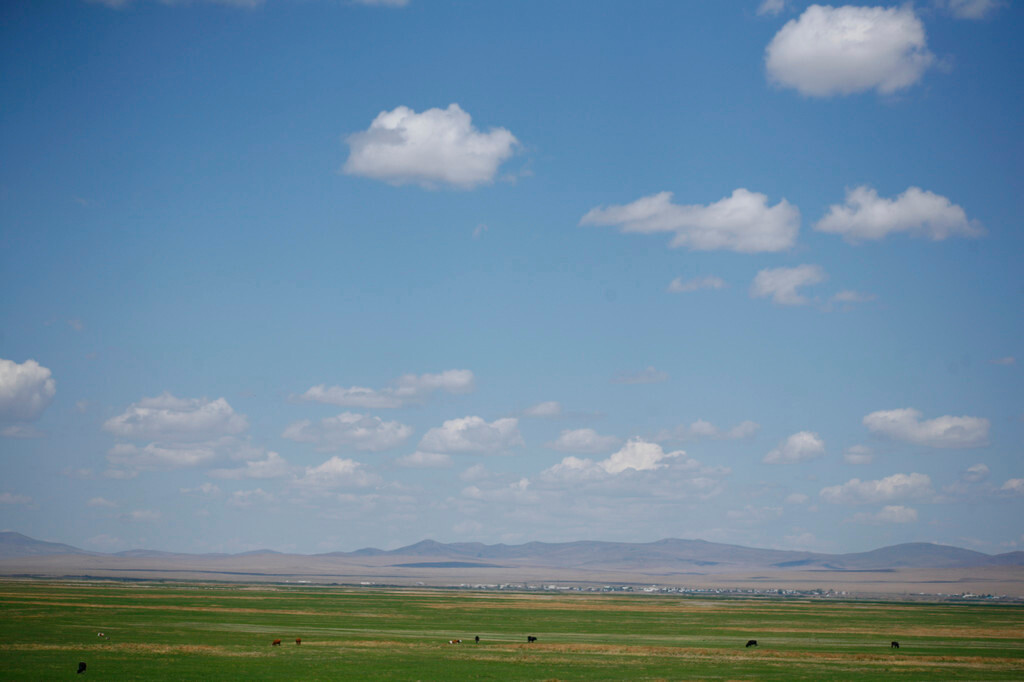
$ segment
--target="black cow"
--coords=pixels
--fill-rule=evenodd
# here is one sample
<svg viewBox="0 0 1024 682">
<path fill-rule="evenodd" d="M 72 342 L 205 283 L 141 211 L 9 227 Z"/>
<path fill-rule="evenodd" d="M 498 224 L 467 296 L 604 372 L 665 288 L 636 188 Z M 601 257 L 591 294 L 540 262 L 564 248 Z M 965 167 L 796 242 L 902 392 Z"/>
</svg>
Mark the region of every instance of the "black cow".
<svg viewBox="0 0 1024 682">
<path fill-rule="evenodd" d="M 479 644 L 478 643 L 480 642 L 480 638 L 481 637 L 477 636 L 475 638 L 475 643 Z"/>
<path fill-rule="evenodd" d="M 87 671 L 86 670 L 87 666 L 85 662 L 79 662 L 78 665 L 77 674 L 81 674 Z"/>
<path fill-rule="evenodd" d="M 896 649 L 900 648 L 900 645 L 898 641 L 892 641 L 890 645 L 891 648 L 896 648 Z"/>
<path fill-rule="evenodd" d="M 752 646 L 758 646 L 757 640 L 748 640 L 748 641 L 745 646 L 746 647 L 748 648 Z"/>
<path fill-rule="evenodd" d="M 528 636 L 527 640 L 529 644 L 537 641 L 537 637 L 533 636 Z"/>
</svg>

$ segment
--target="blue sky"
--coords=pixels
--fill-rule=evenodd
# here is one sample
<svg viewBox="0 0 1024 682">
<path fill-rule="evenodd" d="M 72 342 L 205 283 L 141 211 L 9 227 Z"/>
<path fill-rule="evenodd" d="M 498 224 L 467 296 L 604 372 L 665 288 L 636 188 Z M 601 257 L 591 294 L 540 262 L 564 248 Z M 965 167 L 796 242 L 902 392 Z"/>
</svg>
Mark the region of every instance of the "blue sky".
<svg viewBox="0 0 1024 682">
<path fill-rule="evenodd" d="M 816 6 L 801 2 L 407 2 L 406 1 L 5 2 L 0 23 L 0 292 L 0 527 L 98 550 L 242 551 L 257 548 L 310 552 L 399 546 L 421 540 L 503 542 L 690 538 L 793 549 L 856 551 L 906 541 L 945 542 L 993 553 L 1024 548 L 1023 235 L 1021 36 L 1024 19 L 1018 2 L 946 0 L 905 5 Z"/>
</svg>

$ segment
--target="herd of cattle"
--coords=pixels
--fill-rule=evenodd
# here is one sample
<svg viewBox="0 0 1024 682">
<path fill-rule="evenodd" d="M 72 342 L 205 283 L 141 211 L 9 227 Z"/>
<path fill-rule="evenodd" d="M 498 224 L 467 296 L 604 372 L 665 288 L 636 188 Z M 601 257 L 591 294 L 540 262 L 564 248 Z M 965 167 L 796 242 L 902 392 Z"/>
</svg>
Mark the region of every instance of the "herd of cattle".
<svg viewBox="0 0 1024 682">
<path fill-rule="evenodd" d="M 84 662 L 79 662 L 77 672 L 79 674 L 85 673 L 88 665 Z M 758 646 L 758 641 L 752 639 L 747 641 L 744 647 Z M 282 639 L 275 639 L 271 642 L 271 646 L 282 646 Z M 527 643 L 533 643 L 537 641 L 537 637 L 530 634 L 527 638 Z M 462 639 L 449 639 L 448 644 L 462 644 Z M 891 648 L 900 648 L 899 641 L 893 641 L 889 644 Z M 96 635 L 103 639 L 107 639 L 106 633 L 100 632 Z M 297 637 L 294 644 L 301 645 L 302 639 Z M 480 642 L 480 636 L 475 636 L 474 640 L 478 645 Z"/>
</svg>

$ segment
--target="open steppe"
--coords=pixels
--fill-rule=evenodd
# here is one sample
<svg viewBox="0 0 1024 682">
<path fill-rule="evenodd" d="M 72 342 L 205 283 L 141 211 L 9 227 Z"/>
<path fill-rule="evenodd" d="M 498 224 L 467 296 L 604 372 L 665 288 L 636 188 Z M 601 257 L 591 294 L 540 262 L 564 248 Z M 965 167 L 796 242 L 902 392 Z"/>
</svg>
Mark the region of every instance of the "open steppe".
<svg viewBox="0 0 1024 682">
<path fill-rule="evenodd" d="M 0 668 L 7 679 L 55 679 L 73 675 L 79 661 L 87 663 L 89 679 L 417 679 L 588 680 L 611 679 L 937 679 L 1003 680 L 1024 678 L 1024 606 L 1008 604 L 964 604 L 923 602 L 713 598 L 672 595 L 509 593 L 465 591 L 207 583 L 0 581 Z M 748 639 L 757 639 L 758 647 L 744 647 Z"/>
</svg>

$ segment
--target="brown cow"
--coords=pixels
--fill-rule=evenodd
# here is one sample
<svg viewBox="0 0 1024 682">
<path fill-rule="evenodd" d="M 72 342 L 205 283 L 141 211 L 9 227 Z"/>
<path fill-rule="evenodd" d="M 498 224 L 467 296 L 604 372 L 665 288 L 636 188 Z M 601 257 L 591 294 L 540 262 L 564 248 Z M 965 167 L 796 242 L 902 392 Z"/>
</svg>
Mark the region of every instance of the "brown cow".
<svg viewBox="0 0 1024 682">
<path fill-rule="evenodd" d="M 295 641 L 296 645 L 301 645 L 302 641 L 301 638 L 296 638 Z"/>
<path fill-rule="evenodd" d="M 282 642 L 281 641 L 280 639 L 276 639 L 272 641 L 272 646 L 280 646 Z"/>
</svg>

